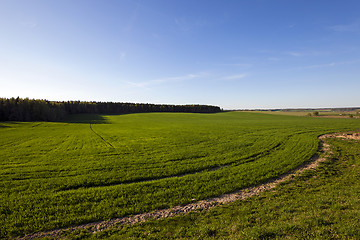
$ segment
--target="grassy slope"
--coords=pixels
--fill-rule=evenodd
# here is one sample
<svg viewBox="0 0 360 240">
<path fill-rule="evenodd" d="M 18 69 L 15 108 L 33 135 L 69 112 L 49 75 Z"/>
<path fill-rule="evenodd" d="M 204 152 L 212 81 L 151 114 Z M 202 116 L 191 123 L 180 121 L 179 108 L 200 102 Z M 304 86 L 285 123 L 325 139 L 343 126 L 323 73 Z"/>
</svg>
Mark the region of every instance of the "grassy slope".
<svg viewBox="0 0 360 240">
<path fill-rule="evenodd" d="M 217 195 L 262 182 L 295 167 L 308 159 L 317 149 L 317 136 L 322 133 L 360 128 L 360 121 L 353 119 L 319 119 L 246 113 L 198 114 L 176 114 L 155 113 L 112 116 L 79 116 L 68 123 L 0 123 L 0 151 L 1 155 L 0 182 L 0 237 L 15 235 L 122 216 L 190 202 L 193 198 L 201 199 Z"/>
<path fill-rule="evenodd" d="M 69 238 L 116 239 L 242 239 L 360 239 L 360 209 L 360 141 L 327 140 L 333 146 L 334 158 L 323 163 L 314 171 L 309 171 L 278 187 L 274 190 L 246 200 L 215 208 L 209 211 L 193 213 L 168 219 L 153 221 L 132 226 L 126 226 L 121 229 L 114 229 L 93 235 L 84 231 L 79 231 L 68 236 Z"/>
</svg>

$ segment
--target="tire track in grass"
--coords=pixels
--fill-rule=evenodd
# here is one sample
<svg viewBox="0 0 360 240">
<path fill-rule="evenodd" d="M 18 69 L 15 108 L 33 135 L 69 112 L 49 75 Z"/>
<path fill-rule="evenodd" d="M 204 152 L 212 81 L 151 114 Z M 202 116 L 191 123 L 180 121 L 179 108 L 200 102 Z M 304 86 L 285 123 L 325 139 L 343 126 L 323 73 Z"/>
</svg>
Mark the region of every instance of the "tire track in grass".
<svg viewBox="0 0 360 240">
<path fill-rule="evenodd" d="M 90 128 L 92 132 L 96 135 L 103 141 L 112 148 L 115 149 L 115 147 L 110 143 L 104 139 L 101 135 L 94 131 L 93 127 L 92 129 L 92 125 L 90 122 Z"/>
<path fill-rule="evenodd" d="M 253 162 L 262 157 L 268 156 L 280 148 L 292 137 L 300 133 L 295 134 L 291 134 L 286 137 L 282 141 L 277 143 L 273 146 L 269 148 L 259 152 L 255 153 L 243 158 L 238 159 L 233 161 L 218 165 L 205 167 L 194 170 L 186 171 L 178 173 L 179 174 L 161 176 L 156 178 L 152 177 L 142 177 L 129 180 L 115 181 L 110 183 L 104 184 L 96 184 L 90 183 L 87 185 L 82 184 L 61 188 L 58 190 L 63 191 L 73 190 L 81 188 L 98 188 L 103 187 L 114 186 L 124 184 L 131 184 L 136 183 L 151 182 L 164 179 L 184 177 L 184 176 L 206 172 L 210 172 L 218 170 L 222 168 L 228 167 L 233 165 L 234 166 L 239 166 L 237 165 Z M 307 132 L 302 132 L 299 134 L 306 133 Z"/>
<path fill-rule="evenodd" d="M 183 215 L 189 212 L 199 210 L 206 210 L 223 204 L 227 204 L 239 200 L 243 200 L 260 194 L 265 191 L 270 190 L 274 188 L 281 183 L 289 180 L 307 170 L 315 169 L 320 163 L 331 157 L 332 153 L 328 144 L 324 143 L 323 139 L 332 137 L 336 137 L 340 134 L 326 134 L 318 137 L 320 144 L 319 151 L 323 153 L 323 158 L 316 154 L 312 157 L 310 162 L 304 164 L 291 171 L 257 186 L 250 187 L 228 194 L 221 195 L 221 196 L 195 202 L 184 205 L 178 206 L 168 209 L 162 209 L 147 213 L 138 214 L 131 216 L 124 217 L 91 223 L 60 229 L 44 232 L 33 233 L 26 236 L 17 238 L 22 240 L 43 238 L 48 237 L 56 239 L 63 237 L 63 233 L 70 233 L 79 230 L 85 230 L 91 233 L 95 233 L 126 224 L 133 224 L 143 222 L 153 219 L 159 219 L 181 215 Z"/>
<path fill-rule="evenodd" d="M 276 145 L 270 148 L 260 152 L 251 155 L 245 158 L 233 161 L 220 165 L 213 166 L 201 168 L 194 171 L 183 172 L 179 174 L 166 176 L 155 178 L 150 177 L 146 178 L 146 177 L 130 180 L 117 181 L 106 184 L 91 184 L 91 183 L 87 186 L 83 184 L 76 186 L 71 186 L 64 188 L 60 188 L 61 192 L 62 191 L 72 190 L 82 188 L 95 188 L 113 186 L 124 184 L 131 184 L 136 183 L 151 182 L 164 179 L 184 177 L 184 176 L 206 172 L 210 172 L 218 170 L 222 168 L 228 167 L 232 165 L 246 164 L 247 163 L 253 162 L 262 157 L 268 156 L 273 152 L 280 148 L 282 145 L 281 143 L 277 143 Z"/>
</svg>

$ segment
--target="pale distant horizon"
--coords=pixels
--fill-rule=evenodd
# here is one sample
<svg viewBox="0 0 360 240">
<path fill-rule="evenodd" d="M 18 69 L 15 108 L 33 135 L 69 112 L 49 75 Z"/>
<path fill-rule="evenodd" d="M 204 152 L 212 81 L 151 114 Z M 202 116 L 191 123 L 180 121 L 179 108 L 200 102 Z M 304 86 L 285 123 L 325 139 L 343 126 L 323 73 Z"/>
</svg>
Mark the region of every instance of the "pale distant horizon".
<svg viewBox="0 0 360 240">
<path fill-rule="evenodd" d="M 343 108 L 360 106 L 360 28 L 359 1 L 325 1 L 247 0 L 209 1 L 121 0 L 117 1 L 83 0 L 76 1 L 64 0 L 45 1 L 35 0 L 0 1 L 0 97 L 16 97 L 57 101 L 84 101 L 123 102 L 184 105 L 188 104 L 215 105 L 227 110 L 245 109 Z"/>
</svg>

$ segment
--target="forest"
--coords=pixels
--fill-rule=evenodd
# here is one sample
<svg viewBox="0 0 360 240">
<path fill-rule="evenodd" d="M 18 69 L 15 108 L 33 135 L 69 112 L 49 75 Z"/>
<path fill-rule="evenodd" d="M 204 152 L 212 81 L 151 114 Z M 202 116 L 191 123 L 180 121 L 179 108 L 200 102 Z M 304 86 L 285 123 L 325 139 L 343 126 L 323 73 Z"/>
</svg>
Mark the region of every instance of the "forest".
<svg viewBox="0 0 360 240">
<path fill-rule="evenodd" d="M 99 102 L 93 101 L 89 102 L 85 101 L 53 101 L 38 99 L 21 98 L 17 97 L 18 98 L 0 98 L 0 121 L 60 121 L 65 119 L 70 114 L 81 114 L 85 113 L 92 114 L 120 114 L 135 113 L 158 112 L 180 112 L 203 113 L 211 113 L 220 112 L 221 108 L 217 106 L 203 105 L 173 105 L 159 104 L 137 103 L 105 102 Z"/>
</svg>

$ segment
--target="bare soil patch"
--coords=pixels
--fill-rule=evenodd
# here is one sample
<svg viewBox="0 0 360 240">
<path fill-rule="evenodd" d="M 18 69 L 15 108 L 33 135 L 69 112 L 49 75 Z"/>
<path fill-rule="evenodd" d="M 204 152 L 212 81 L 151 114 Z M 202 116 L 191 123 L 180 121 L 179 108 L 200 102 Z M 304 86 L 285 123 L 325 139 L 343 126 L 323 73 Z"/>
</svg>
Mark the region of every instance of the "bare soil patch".
<svg viewBox="0 0 360 240">
<path fill-rule="evenodd" d="M 356 133 L 352 132 L 348 132 L 350 133 L 344 133 L 331 136 L 332 137 L 347 139 L 360 140 L 360 133 L 354 132 Z"/>
</svg>

